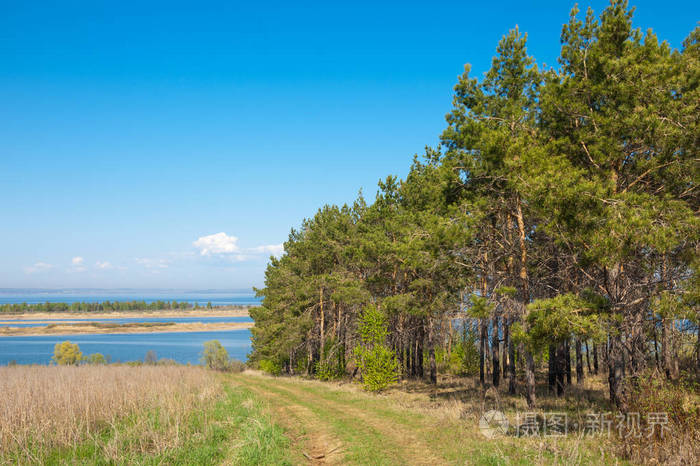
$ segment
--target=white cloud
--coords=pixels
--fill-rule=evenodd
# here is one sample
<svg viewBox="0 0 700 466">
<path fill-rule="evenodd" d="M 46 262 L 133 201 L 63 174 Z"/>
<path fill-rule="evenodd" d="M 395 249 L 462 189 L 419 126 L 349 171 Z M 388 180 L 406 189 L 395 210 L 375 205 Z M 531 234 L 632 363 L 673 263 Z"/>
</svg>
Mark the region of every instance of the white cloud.
<svg viewBox="0 0 700 466">
<path fill-rule="evenodd" d="M 29 266 L 24 268 L 25 273 L 30 274 L 47 271 L 55 267 L 51 264 L 46 263 L 42 262 L 38 262 L 31 266 Z"/>
<path fill-rule="evenodd" d="M 278 257 L 282 255 L 284 251 L 284 244 L 274 244 L 272 245 L 265 245 L 252 248 L 252 252 L 263 254 L 261 253 L 267 253 L 272 255 Z"/>
<path fill-rule="evenodd" d="M 71 273 L 78 272 L 84 272 L 88 269 L 84 266 L 84 258 L 80 256 L 76 256 L 71 259 L 71 261 L 72 265 L 70 269 L 67 269 L 67 272 Z"/>
<path fill-rule="evenodd" d="M 102 261 L 97 261 L 95 265 L 98 269 L 102 269 L 104 270 L 113 268 L 113 265 L 108 261 L 100 262 Z"/>
<path fill-rule="evenodd" d="M 241 248 L 237 245 L 238 237 L 230 236 L 223 232 L 218 233 L 198 238 L 193 244 L 200 251 L 200 255 L 207 256 L 215 254 L 230 254 L 239 252 Z"/>
<path fill-rule="evenodd" d="M 247 248 L 241 248 L 238 244 L 238 238 L 234 236 L 229 235 L 224 232 L 214 234 L 200 237 L 192 243 L 195 248 L 199 250 L 199 255 L 212 258 L 216 261 L 227 263 L 234 262 L 241 262 L 253 260 L 260 260 L 263 255 L 268 257 L 271 255 L 278 257 L 282 255 L 284 251 L 284 244 L 275 244 L 263 245 Z"/>
</svg>

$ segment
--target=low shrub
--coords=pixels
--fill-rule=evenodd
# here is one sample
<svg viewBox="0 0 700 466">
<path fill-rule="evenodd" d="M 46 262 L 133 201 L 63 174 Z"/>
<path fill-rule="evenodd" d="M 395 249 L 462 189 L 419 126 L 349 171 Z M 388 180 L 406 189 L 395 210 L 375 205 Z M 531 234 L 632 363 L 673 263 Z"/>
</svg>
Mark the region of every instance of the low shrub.
<svg viewBox="0 0 700 466">
<path fill-rule="evenodd" d="M 337 365 L 330 363 L 326 361 L 319 361 L 316 365 L 314 375 L 318 380 L 327 381 L 336 380 L 342 377 L 343 375 L 341 371 Z"/>
<path fill-rule="evenodd" d="M 230 372 L 239 373 L 244 371 L 245 369 L 245 363 L 239 360 L 231 358 L 228 365 L 228 369 Z"/>
<path fill-rule="evenodd" d="M 441 348 L 436 348 L 436 361 L 439 372 L 462 376 L 479 374 L 479 353 L 474 338 L 470 332 L 464 341 L 458 341 L 452 345 L 450 353 Z"/>
<path fill-rule="evenodd" d="M 55 344 L 54 355 L 52 361 L 59 365 L 76 365 L 80 363 L 83 358 L 83 356 L 78 345 L 70 342 L 71 341 L 63 341 L 65 342 Z"/>
<path fill-rule="evenodd" d="M 269 374 L 276 376 L 280 375 L 282 371 L 282 366 L 274 361 L 268 360 L 261 360 L 259 364 L 261 370 Z"/>
<path fill-rule="evenodd" d="M 356 348 L 356 355 L 358 363 L 362 376 L 362 383 L 364 388 L 369 391 L 382 391 L 398 381 L 400 367 L 394 352 L 384 345 L 376 345 L 370 349 L 359 347 Z"/>
<path fill-rule="evenodd" d="M 157 364 L 157 356 L 155 351 L 153 350 L 148 350 L 145 355 L 144 358 L 144 363 L 146 364 L 150 364 L 152 365 Z"/>
<path fill-rule="evenodd" d="M 88 363 L 89 364 L 106 364 L 106 358 L 100 353 L 93 353 L 84 358 L 84 362 Z"/>
<path fill-rule="evenodd" d="M 211 369 L 223 371 L 227 370 L 229 367 L 229 361 L 230 359 L 228 353 L 218 340 L 211 340 L 204 343 L 204 349 L 201 361 L 207 367 Z"/>
<path fill-rule="evenodd" d="M 382 391 L 398 381 L 400 370 L 400 366 L 395 354 L 386 344 L 386 339 L 388 332 L 386 318 L 382 312 L 374 306 L 368 306 L 361 315 L 359 328 L 362 345 L 355 347 L 355 359 L 361 374 L 363 387 L 369 391 Z"/>
</svg>

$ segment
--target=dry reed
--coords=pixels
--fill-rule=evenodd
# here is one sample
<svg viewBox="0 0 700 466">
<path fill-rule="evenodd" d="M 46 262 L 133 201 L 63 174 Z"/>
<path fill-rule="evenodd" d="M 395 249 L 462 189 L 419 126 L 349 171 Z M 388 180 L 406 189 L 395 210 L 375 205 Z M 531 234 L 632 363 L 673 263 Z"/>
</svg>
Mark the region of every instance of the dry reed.
<svg viewBox="0 0 700 466">
<path fill-rule="evenodd" d="M 197 367 L 173 366 L 145 366 L 137 367 L 115 366 L 12 366 L 0 368 L 0 457 L 15 457 L 38 463 L 41 456 L 52 449 L 73 447 L 128 417 L 130 429 L 113 429 L 115 434 L 103 448 L 108 457 L 119 454 L 119 435 L 129 437 L 129 449 L 139 451 L 159 451 L 177 445 L 183 427 L 181 423 L 188 413 L 205 406 L 222 393 L 221 384 L 214 374 Z"/>
</svg>

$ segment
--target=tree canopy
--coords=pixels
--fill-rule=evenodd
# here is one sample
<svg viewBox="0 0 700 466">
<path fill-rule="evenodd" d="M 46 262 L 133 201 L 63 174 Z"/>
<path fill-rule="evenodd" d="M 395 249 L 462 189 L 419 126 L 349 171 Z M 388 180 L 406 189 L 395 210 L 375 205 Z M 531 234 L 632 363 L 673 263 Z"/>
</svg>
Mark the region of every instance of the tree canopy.
<svg viewBox="0 0 700 466">
<path fill-rule="evenodd" d="M 468 64 L 455 87 L 454 100 L 439 147 L 427 148 L 423 157 L 415 157 L 405 180 L 390 176 L 381 181 L 373 204 L 360 195 L 351 205 L 325 206 L 289 235 L 282 258 L 270 260 L 263 288 L 256 291 L 264 302 L 250 314 L 254 319 L 252 360 L 288 373 L 326 374 L 363 376 L 363 361 L 353 349 L 367 347 L 361 316 L 371 315 L 387 324 L 380 341 L 396 358 L 402 377 L 427 377 L 435 383 L 442 353 L 460 350 L 480 353 L 480 381 L 498 386 L 503 376 L 512 394 L 521 386 L 530 407 L 535 405 L 536 366 L 547 360 L 552 390 L 571 378 L 570 355 L 575 350 L 577 380 L 583 380 L 582 356 L 601 358 L 607 369 L 611 400 L 624 409 L 630 380 L 654 364 L 676 379 L 688 337 L 695 334 L 691 370 L 699 370 L 697 273 L 699 232 L 698 159 L 700 103 L 700 26 L 691 31 L 680 50 L 632 26 L 633 9 L 623 0 L 614 0 L 597 18 L 590 9 L 582 16 L 575 6 L 562 30 L 558 68 L 541 68 L 527 51 L 527 36 L 516 27 L 500 40 L 491 67 L 481 79 L 471 76 Z"/>
</svg>

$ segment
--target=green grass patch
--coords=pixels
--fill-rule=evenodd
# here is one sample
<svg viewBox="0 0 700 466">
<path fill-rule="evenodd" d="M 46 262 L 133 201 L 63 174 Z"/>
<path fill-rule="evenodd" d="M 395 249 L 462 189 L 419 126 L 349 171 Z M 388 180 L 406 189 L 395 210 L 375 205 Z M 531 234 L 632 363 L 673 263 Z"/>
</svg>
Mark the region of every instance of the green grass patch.
<svg viewBox="0 0 700 466">
<path fill-rule="evenodd" d="M 260 402 L 245 388 L 226 385 L 223 396 L 208 409 L 189 413 L 173 431 L 173 424 L 166 424 L 156 410 L 136 413 L 111 426 L 106 427 L 92 438 L 73 447 L 50 451 L 43 455 L 32 455 L 32 462 L 51 465 L 74 464 L 114 465 L 123 464 L 155 465 L 160 464 L 219 464 L 223 462 L 240 465 L 280 465 L 291 464 L 289 442 L 282 428 L 275 424 Z M 15 458 L 4 458 L 2 462 L 23 462 Z M 23 455 L 25 462 L 29 459 L 27 455 Z"/>
<path fill-rule="evenodd" d="M 400 425 L 408 427 L 422 438 L 434 455 L 444 458 L 446 464 L 465 464 L 494 465 L 559 464 L 615 464 L 619 459 L 600 455 L 598 442 L 595 438 L 578 439 L 574 436 L 554 439 L 545 438 L 539 439 L 504 437 L 487 440 L 478 430 L 476 419 L 466 419 L 459 421 L 440 420 L 418 412 L 392 407 L 388 399 L 392 395 L 380 396 L 343 390 L 334 390 L 321 384 L 306 383 L 295 379 L 263 379 L 256 377 L 246 377 L 246 383 L 253 379 L 268 390 L 284 395 L 292 402 L 307 405 L 310 409 L 323 410 L 319 406 L 308 401 L 315 398 L 366 411 Z M 401 457 L 387 439 L 379 435 L 379 447 L 388 455 L 376 455 L 372 458 L 366 457 L 362 448 L 352 449 L 351 441 L 346 461 L 356 464 L 391 464 L 393 460 L 400 462 Z M 353 438 L 352 432 L 342 425 L 343 415 L 329 410 L 324 415 L 329 419 L 336 417 L 335 422 L 338 434 L 352 441 L 359 441 L 371 450 L 377 446 L 377 438 L 365 439 Z M 283 390 L 286 385 L 309 394 L 308 400 L 304 400 Z M 368 430 L 365 434 L 373 434 Z"/>
<path fill-rule="evenodd" d="M 321 404 L 314 402 L 313 398 L 305 399 L 283 389 L 284 383 L 277 383 L 282 379 L 265 379 L 258 377 L 245 377 L 244 383 L 262 387 L 267 391 L 278 394 L 290 403 L 305 407 L 330 425 L 334 434 L 345 443 L 345 454 L 344 461 L 349 464 L 374 465 L 406 464 L 402 457 L 399 447 L 392 445 L 390 440 L 386 438 L 370 426 L 338 409 L 330 408 Z"/>
</svg>

